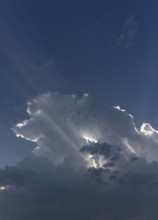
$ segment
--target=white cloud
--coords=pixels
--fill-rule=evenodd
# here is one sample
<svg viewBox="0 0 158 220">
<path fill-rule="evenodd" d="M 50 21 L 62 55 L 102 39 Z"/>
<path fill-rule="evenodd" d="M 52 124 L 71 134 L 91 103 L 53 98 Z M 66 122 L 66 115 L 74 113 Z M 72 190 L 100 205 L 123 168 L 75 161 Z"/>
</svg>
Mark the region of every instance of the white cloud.
<svg viewBox="0 0 158 220">
<path fill-rule="evenodd" d="M 85 165 L 83 157 L 79 152 L 81 148 L 89 142 L 107 143 L 107 144 L 119 146 L 127 159 L 131 153 L 144 158 L 146 161 L 158 161 L 158 144 L 157 146 L 158 132 L 148 123 L 143 123 L 140 129 L 136 128 L 133 116 L 132 116 L 118 106 L 116 107 L 103 110 L 95 105 L 94 104 L 87 95 L 76 102 L 74 95 L 65 96 L 55 93 L 46 93 L 29 102 L 27 111 L 31 119 L 29 119 L 17 124 L 13 129 L 17 136 L 37 143 L 37 147 L 33 150 L 34 154 L 47 157 L 54 164 L 67 166 L 67 162 L 71 167 L 70 162 L 71 161 L 78 167 L 84 167 Z"/>
<path fill-rule="evenodd" d="M 149 123 L 143 123 L 141 126 L 140 131 L 144 134 L 148 136 L 151 136 L 155 134 L 158 134 L 158 131 L 153 128 Z"/>
<path fill-rule="evenodd" d="M 114 106 L 114 108 L 120 111 L 125 112 L 125 109 L 123 109 L 119 106 Z"/>
</svg>

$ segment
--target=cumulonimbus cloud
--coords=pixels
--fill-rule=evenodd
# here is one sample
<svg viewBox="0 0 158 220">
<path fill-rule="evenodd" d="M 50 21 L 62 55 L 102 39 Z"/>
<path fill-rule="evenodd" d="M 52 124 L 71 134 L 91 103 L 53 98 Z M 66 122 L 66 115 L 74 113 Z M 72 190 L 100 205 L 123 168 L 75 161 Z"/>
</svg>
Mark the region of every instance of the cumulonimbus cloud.
<svg viewBox="0 0 158 220">
<path fill-rule="evenodd" d="M 133 219 L 147 220 L 157 215 L 157 208 L 151 207 L 150 201 L 157 202 L 158 172 L 158 132 L 148 123 L 143 123 L 140 129 L 136 128 L 133 116 L 129 114 L 118 106 L 109 108 L 98 105 L 85 93 L 79 98 L 75 95 L 62 95 L 50 92 L 38 96 L 34 99 L 29 101 L 27 110 L 29 118 L 17 124 L 12 128 L 16 136 L 35 142 L 35 147 L 32 153 L 27 156 L 14 167 L 7 167 L 0 171 L 0 184 L 1 188 L 0 193 L 1 196 L 0 201 L 1 206 L 0 211 L 0 216 L 5 220 L 10 220 L 9 215 L 5 212 L 8 202 L 10 213 L 13 213 L 13 220 L 22 218 L 24 220 L 28 218 L 36 220 L 41 216 L 48 218 L 61 219 L 84 219 L 88 220 L 97 219 L 122 219 L 135 220 Z M 145 215 L 143 209 L 146 207 Z M 81 214 L 80 210 L 85 210 Z"/>
<path fill-rule="evenodd" d="M 87 139 L 89 144 L 94 142 L 103 143 L 120 147 L 122 149 L 122 153 L 127 157 L 130 155 L 141 157 L 150 162 L 158 160 L 158 149 L 157 145 L 158 141 L 158 132 L 148 123 L 143 123 L 140 129 L 136 128 L 133 116 L 120 108 L 121 107 L 105 108 L 96 106 L 90 99 L 88 96 L 83 94 L 82 98 L 76 101 L 76 96 L 72 95 L 66 96 L 55 93 L 46 93 L 29 102 L 27 110 L 30 118 L 16 125 L 13 129 L 17 136 L 27 139 L 36 143 L 38 145 L 34 150 L 34 154 L 48 157 L 54 164 L 58 165 L 65 163 L 66 159 L 72 156 L 72 160 L 75 156 L 75 163 L 83 163 L 82 157 L 80 154 L 80 149 L 87 144 Z"/>
</svg>

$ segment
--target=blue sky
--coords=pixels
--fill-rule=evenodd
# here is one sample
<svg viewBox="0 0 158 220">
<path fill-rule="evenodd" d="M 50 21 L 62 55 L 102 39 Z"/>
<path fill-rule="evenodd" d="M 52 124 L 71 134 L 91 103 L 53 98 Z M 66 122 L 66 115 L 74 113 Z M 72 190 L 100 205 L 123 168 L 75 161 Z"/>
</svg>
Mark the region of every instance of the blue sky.
<svg viewBox="0 0 158 220">
<path fill-rule="evenodd" d="M 25 184 L 21 186 L 24 178 L 20 176 L 21 169 L 27 170 L 26 177 L 37 183 L 43 174 L 33 169 L 33 172 L 38 173 L 38 178 L 33 180 L 30 170 L 31 165 L 39 169 L 40 165 L 50 174 L 50 168 L 61 165 L 56 172 L 67 175 L 67 167 L 78 167 L 78 163 L 83 163 L 83 169 L 85 162 L 74 150 L 70 151 L 68 143 L 74 148 L 74 142 L 79 146 L 83 147 L 82 151 L 87 155 L 91 151 L 92 161 L 99 157 L 104 161 L 107 144 L 116 150 L 110 152 L 109 163 L 113 163 L 113 156 L 119 154 L 114 146 L 118 143 L 122 153 L 120 157 L 122 161 L 117 164 L 118 168 L 123 169 L 121 178 L 127 177 L 127 185 L 133 183 L 133 177 L 127 175 L 132 172 L 136 175 L 136 168 L 140 168 L 139 175 L 143 173 L 140 167 L 144 166 L 148 176 L 153 168 L 157 171 L 157 164 L 158 104 L 157 100 L 158 88 L 158 64 L 157 60 L 158 54 L 158 28 L 157 24 L 158 18 L 157 8 L 158 4 L 157 0 L 134 0 L 130 1 L 124 0 L 79 0 L 53 0 L 0 0 L 0 124 L 0 177 L 5 179 L 7 175 L 17 176 L 6 181 L 11 188 L 26 187 L 27 195 L 32 195 Z M 139 215 L 135 207 L 133 211 L 134 216 L 130 217 L 125 213 L 121 213 L 118 208 L 116 212 L 120 219 L 135 220 L 148 220 L 158 215 L 152 214 L 152 208 L 156 214 L 156 209 L 150 207 L 146 218 L 140 211 Z M 104 220 L 105 216 L 111 220 L 117 219 L 111 214 L 104 214 L 100 205 L 92 217 L 89 212 L 77 219 Z M 134 160 L 122 146 L 126 147 L 140 157 L 135 166 L 127 165 L 129 171 L 121 167 L 125 162 L 122 155 L 129 161 Z M 22 206 L 21 213 L 17 214 L 17 204 L 15 204 L 15 219 L 27 216 Z M 53 181 L 46 176 L 46 183 L 42 181 L 41 186 L 44 192 L 45 184 L 51 185 Z M 52 217 L 48 210 L 52 204 L 49 200 L 48 207 L 43 209 L 47 218 Z M 30 220 L 40 217 L 30 208 Z M 98 200 L 100 194 L 92 183 L 89 194 L 93 189 Z M 92 171 L 93 177 L 102 170 L 100 166 Z M 72 174 L 71 178 L 65 180 L 67 185 L 76 178 Z M 89 140 L 96 139 L 100 143 L 96 147 Z M 29 197 L 33 208 L 37 198 Z M 64 218 L 55 210 L 56 218 L 60 220 Z M 74 212 L 66 214 L 72 219 L 78 211 Z M 93 149 L 101 149 L 102 155 L 93 152 Z M 105 179 L 102 175 L 96 180 L 104 183 Z M 79 191 L 83 189 L 83 180 L 80 172 L 79 177 L 82 186 Z M 3 220 L 10 220 L 10 217 L 3 213 Z M 54 179 L 58 183 L 60 177 L 55 173 Z M 151 178 L 153 182 L 143 184 L 154 185 L 157 180 Z M 63 117 L 70 118 L 66 125 L 63 121 Z M 115 189 L 118 193 L 120 199 L 121 192 L 117 185 Z M 88 138 L 86 144 L 79 135 Z M 54 206 L 63 207 L 58 200 Z M 77 93 L 81 91 L 81 99 L 77 99 Z M 89 180 L 86 179 L 85 188 L 88 189 Z M 36 204 L 37 212 L 43 204 Z M 87 197 L 78 199 L 80 201 L 88 201 Z M 151 201 L 158 201 L 156 196 L 151 199 Z M 58 92 L 60 96 L 55 96 L 52 92 Z M 30 113 L 26 113 L 26 108 L 30 108 Z M 143 198 L 150 197 L 144 193 Z M 140 181 L 134 176 L 136 183 Z M 120 108 L 113 108 L 113 106 L 120 106 Z M 134 194 L 131 201 L 135 201 Z M 21 127 L 15 124 L 22 123 Z M 62 149 L 63 144 L 67 149 Z M 47 199 L 41 194 L 42 199 Z M 102 197 L 102 202 L 107 201 Z M 62 95 L 74 95 L 70 97 Z M 4 192 L 4 200 L 7 200 Z M 74 203 L 70 200 L 70 206 Z M 65 197 L 59 198 L 64 201 Z M 22 193 L 18 191 L 17 196 Z M 151 147 L 150 152 L 147 147 Z M 70 154 L 70 158 L 65 156 Z M 45 161 L 46 157 L 49 162 Z M 65 194 L 69 193 L 69 189 Z"/>
<path fill-rule="evenodd" d="M 157 14 L 155 1 L 118 1 L 120 2 L 112 1 L 60 1 L 56 2 L 48 1 L 44 4 L 41 0 L 37 1 L 1 1 L 1 28 L 2 32 L 1 37 L 1 73 L 2 114 L 8 110 L 11 115 L 15 110 L 15 106 L 25 103 L 27 99 L 45 91 L 56 91 L 68 93 L 74 92 L 78 89 L 82 89 L 108 105 L 119 105 L 127 109 L 130 113 L 134 114 L 138 124 L 145 120 L 153 123 L 157 126 L 156 119 L 157 109 L 156 98 L 157 88 L 156 84 L 157 78 L 157 39 L 158 35 L 157 26 Z"/>
</svg>

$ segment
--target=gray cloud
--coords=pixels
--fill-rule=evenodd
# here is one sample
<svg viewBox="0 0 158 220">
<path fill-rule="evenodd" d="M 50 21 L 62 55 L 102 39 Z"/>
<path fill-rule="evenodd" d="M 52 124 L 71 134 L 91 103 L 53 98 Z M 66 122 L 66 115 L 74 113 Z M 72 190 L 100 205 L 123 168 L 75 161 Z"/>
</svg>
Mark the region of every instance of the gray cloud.
<svg viewBox="0 0 158 220">
<path fill-rule="evenodd" d="M 83 94 L 81 98 L 76 102 L 77 97 L 74 95 L 65 96 L 55 93 L 45 93 L 28 102 L 28 108 L 27 110 L 30 118 L 14 126 L 13 130 L 17 136 L 34 142 L 36 145 L 35 149 L 14 167 L 7 167 L 0 170 L 0 217 L 5 220 L 24 220 L 28 219 L 32 220 L 45 219 L 63 220 L 67 219 L 88 220 L 118 219 L 137 220 L 135 219 L 144 220 L 155 219 L 158 214 L 156 205 L 158 201 L 158 146 L 157 142 L 158 138 L 158 132 L 148 123 L 143 123 L 140 129 L 136 128 L 133 117 L 120 107 L 106 108 L 98 106 L 93 102 L 89 96 Z"/>
</svg>

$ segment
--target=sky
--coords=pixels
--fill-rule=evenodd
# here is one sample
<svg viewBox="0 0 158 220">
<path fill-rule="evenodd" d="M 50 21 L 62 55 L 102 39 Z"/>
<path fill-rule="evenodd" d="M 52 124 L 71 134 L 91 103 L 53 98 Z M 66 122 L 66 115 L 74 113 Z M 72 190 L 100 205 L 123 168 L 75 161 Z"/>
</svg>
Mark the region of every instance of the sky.
<svg viewBox="0 0 158 220">
<path fill-rule="evenodd" d="M 53 0 L 0 0 L 0 218 L 4 220 L 48 220 L 52 219 L 57 220 L 73 219 L 80 220 L 142 220 L 157 219 L 158 213 L 156 205 L 158 201 L 158 104 L 157 100 L 158 88 L 158 58 L 158 29 L 157 25 L 158 17 L 157 10 L 158 4 L 157 0 L 134 0 L 130 1 L 122 0 L 79 0 Z"/>
</svg>

